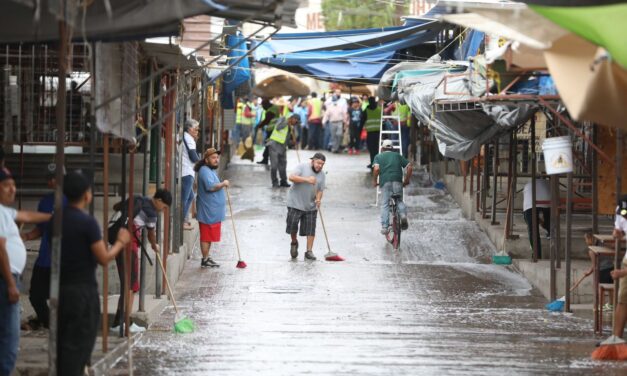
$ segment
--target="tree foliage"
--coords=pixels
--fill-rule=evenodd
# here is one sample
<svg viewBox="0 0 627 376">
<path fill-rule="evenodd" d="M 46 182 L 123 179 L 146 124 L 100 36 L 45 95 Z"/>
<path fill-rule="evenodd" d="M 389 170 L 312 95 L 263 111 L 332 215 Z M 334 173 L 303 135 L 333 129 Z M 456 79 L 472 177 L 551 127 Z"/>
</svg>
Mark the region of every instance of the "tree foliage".
<svg viewBox="0 0 627 376">
<path fill-rule="evenodd" d="M 346 30 L 350 29 L 373 28 L 389 26 L 397 26 L 402 24 L 400 17 L 407 14 L 408 6 L 405 0 L 322 0 L 322 13 L 324 20 L 324 24 L 327 31 Z"/>
</svg>

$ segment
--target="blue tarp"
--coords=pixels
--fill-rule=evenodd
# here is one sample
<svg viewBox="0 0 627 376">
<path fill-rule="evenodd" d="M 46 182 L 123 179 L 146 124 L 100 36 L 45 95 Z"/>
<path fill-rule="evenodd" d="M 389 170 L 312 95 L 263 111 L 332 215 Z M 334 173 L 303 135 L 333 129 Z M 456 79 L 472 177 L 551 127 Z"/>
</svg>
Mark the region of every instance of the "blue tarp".
<svg viewBox="0 0 627 376">
<path fill-rule="evenodd" d="M 349 81 L 353 83 L 377 83 L 384 72 L 394 64 L 400 50 L 410 47 L 431 42 L 445 25 L 434 21 L 425 20 L 421 23 L 407 26 L 378 29 L 368 29 L 323 33 L 280 34 L 262 45 L 254 52 L 254 59 L 258 62 L 295 73 L 314 76 L 320 79 L 334 81 Z"/>
<path fill-rule="evenodd" d="M 225 109 L 232 109 L 234 106 L 233 93 L 237 88 L 251 79 L 250 67 L 248 58 L 244 58 L 234 67 L 230 69 L 224 74 L 223 79 L 224 84 L 223 87 L 222 104 Z M 237 59 L 247 54 L 248 50 L 245 38 L 239 33 L 236 35 L 227 35 L 226 41 L 226 45 L 229 50 L 227 57 L 227 64 L 230 65 L 234 63 Z"/>
</svg>

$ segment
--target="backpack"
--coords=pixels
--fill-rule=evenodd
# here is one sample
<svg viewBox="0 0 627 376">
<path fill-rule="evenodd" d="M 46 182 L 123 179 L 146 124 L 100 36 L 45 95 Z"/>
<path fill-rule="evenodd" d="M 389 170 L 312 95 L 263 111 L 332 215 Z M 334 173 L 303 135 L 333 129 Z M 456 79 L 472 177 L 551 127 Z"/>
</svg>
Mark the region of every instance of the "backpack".
<svg viewBox="0 0 627 376">
<path fill-rule="evenodd" d="M 129 201 L 125 200 L 113 206 L 120 209 L 114 212 L 109 220 L 107 229 L 108 239 L 109 244 L 111 245 L 115 244 L 119 230 L 124 227 L 124 228 L 128 228 L 128 213 Z M 133 214 L 133 218 L 139 214 L 143 200 L 142 196 L 134 196 Z"/>
</svg>

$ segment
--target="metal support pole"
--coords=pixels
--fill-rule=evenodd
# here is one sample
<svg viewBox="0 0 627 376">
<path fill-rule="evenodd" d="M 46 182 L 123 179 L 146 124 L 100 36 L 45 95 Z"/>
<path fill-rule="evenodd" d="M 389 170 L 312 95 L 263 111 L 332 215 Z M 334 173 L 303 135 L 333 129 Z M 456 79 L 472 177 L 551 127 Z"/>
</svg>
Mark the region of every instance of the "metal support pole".
<svg viewBox="0 0 627 376">
<path fill-rule="evenodd" d="M 103 219 L 102 224 L 108 224 L 109 192 L 109 135 L 105 132 L 103 139 Z M 108 265 L 103 266 L 103 303 L 102 326 L 102 350 L 105 354 L 108 350 L 108 334 L 109 330 L 108 323 L 108 304 L 109 290 Z M 108 244 L 108 231 L 103 231 L 103 236 L 105 244 Z"/>
<path fill-rule="evenodd" d="M 149 179 L 150 171 L 149 164 L 151 141 L 151 133 L 149 130 L 145 142 L 143 166 L 142 196 L 146 197 L 148 194 Z M 139 312 L 145 312 L 145 294 L 146 272 L 146 267 L 147 259 L 145 253 L 141 251 L 140 278 L 139 303 Z M 152 122 L 152 105 L 154 93 L 153 81 L 152 79 L 148 82 L 147 89 L 147 101 L 152 104 L 147 109 L 145 118 L 147 126 L 147 129 L 150 129 Z M 142 243 L 147 245 L 147 234 L 145 229 L 142 233 Z M 149 75 L 152 75 L 152 63 L 148 61 L 148 67 Z"/>
<path fill-rule="evenodd" d="M 512 162 L 512 185 L 513 185 L 511 202 L 512 200 L 512 209 L 510 213 L 510 222 L 509 237 L 513 239 L 517 239 L 519 235 L 513 235 L 513 231 L 515 226 L 514 219 L 514 215 L 516 199 L 517 188 L 518 168 L 517 158 L 518 154 L 518 142 L 517 133 L 513 131 Z"/>
<path fill-rule="evenodd" d="M 615 180 L 616 202 L 618 204 L 622 190 L 623 150 L 623 143 L 624 143 L 622 130 L 618 127 L 616 130 L 616 145 L 615 168 L 615 173 L 616 177 Z M 614 261 L 615 269 L 620 269 L 621 265 L 620 263 L 619 252 L 621 248 L 621 239 L 617 238 L 615 240 L 615 254 Z M 618 302 L 619 279 L 614 279 L 614 302 Z"/>
<path fill-rule="evenodd" d="M 536 143 L 535 114 L 531 119 L 530 125 L 531 171 L 531 178 L 532 186 L 531 184 L 532 202 L 532 218 L 531 222 L 532 230 L 532 236 L 531 243 L 533 246 L 533 255 L 532 253 L 533 262 L 537 262 L 541 255 L 539 253 L 540 246 L 537 210 L 537 206 L 536 202 L 537 196 L 536 184 L 537 176 L 537 166 Z"/>
<path fill-rule="evenodd" d="M 487 205 L 486 200 L 487 202 L 488 180 L 488 155 L 489 147 L 487 143 L 483 147 L 484 149 L 482 173 L 482 178 L 481 182 L 482 186 L 481 193 L 481 213 L 483 219 L 487 218 Z"/>
<path fill-rule="evenodd" d="M 515 188 L 513 185 L 513 143 L 515 130 L 510 133 L 509 143 L 508 158 L 508 167 L 507 190 L 507 202 L 505 224 L 505 239 L 509 239 L 511 234 L 511 224 L 513 208 L 513 195 L 515 192 Z"/>
<path fill-rule="evenodd" d="M 550 300 L 552 301 L 556 299 L 556 267 L 555 263 L 557 251 L 557 246 L 556 242 L 557 234 L 557 214 L 559 202 L 558 194 L 559 196 L 558 178 L 555 174 L 550 177 L 551 197 L 551 231 L 550 264 Z"/>
<path fill-rule="evenodd" d="M 155 179 L 155 184 L 157 189 L 163 188 L 162 187 L 162 125 L 157 128 L 156 136 L 157 140 L 155 144 L 156 148 L 155 152 L 156 156 Z M 161 269 L 156 267 L 155 270 L 155 298 L 159 299 L 161 295 L 163 286 L 162 283 L 163 276 L 162 275 Z M 161 214 L 158 217 L 156 228 L 157 243 L 162 245 L 162 229 L 163 223 Z M 164 99 L 157 100 L 158 112 L 159 117 L 163 116 L 163 105 Z M 160 79 L 158 87 L 159 93 L 163 88 L 163 84 Z"/>
<path fill-rule="evenodd" d="M 500 223 L 496 220 L 497 202 L 497 180 L 498 178 L 499 142 L 497 138 L 494 143 L 493 156 L 493 178 L 492 191 L 491 224 L 493 225 L 497 225 Z"/>
<path fill-rule="evenodd" d="M 56 175 L 57 186 L 55 192 L 55 213 L 53 221 L 53 232 L 51 246 L 51 268 L 49 306 L 49 326 L 48 359 L 49 375 L 53 376 L 57 375 L 57 357 L 58 323 L 60 283 L 61 245 L 63 206 L 63 168 L 56 168 Z M 64 166 L 65 162 L 64 149 L 65 127 L 65 98 L 67 63 L 70 30 L 63 19 L 59 23 L 59 43 L 58 90 L 59 94 L 56 105 L 57 132 L 56 147 L 56 166 Z M 59 4 L 64 11 L 67 6 L 63 0 Z"/>
<path fill-rule="evenodd" d="M 164 184 L 167 189 L 171 189 L 172 185 L 172 172 L 173 138 L 174 118 L 174 112 L 173 110 L 175 101 L 176 91 L 168 93 L 166 101 L 166 108 L 164 108 L 164 112 L 166 112 L 167 120 L 165 123 L 166 128 L 165 133 L 165 184 Z M 165 221 L 164 226 L 163 255 L 162 259 L 164 264 L 164 268 L 167 273 L 167 258 L 170 251 L 171 237 L 172 233 L 171 228 L 172 210 L 168 207 L 166 207 L 164 215 Z M 168 88 L 177 85 L 175 76 L 171 75 L 168 78 Z M 162 286 L 165 286 L 166 281 L 165 280 L 166 276 L 164 274 L 162 282 Z"/>
<path fill-rule="evenodd" d="M 599 232 L 598 225 L 598 206 L 599 208 L 598 199 L 598 158 L 596 150 L 593 148 L 591 148 L 592 154 L 592 160 L 591 177 L 592 183 L 591 187 L 592 203 L 592 231 L 595 235 Z M 595 145 L 597 143 L 598 133 L 598 129 L 596 124 L 592 124 L 592 140 Z"/>
<path fill-rule="evenodd" d="M 567 205 L 566 212 L 566 230 L 565 267 L 565 312 L 570 312 L 571 298 L 570 290 L 571 278 L 571 256 L 572 248 L 571 250 L 572 242 L 572 210 L 573 188 L 573 176 L 572 172 L 567 175 L 567 196 L 566 205 Z"/>
</svg>

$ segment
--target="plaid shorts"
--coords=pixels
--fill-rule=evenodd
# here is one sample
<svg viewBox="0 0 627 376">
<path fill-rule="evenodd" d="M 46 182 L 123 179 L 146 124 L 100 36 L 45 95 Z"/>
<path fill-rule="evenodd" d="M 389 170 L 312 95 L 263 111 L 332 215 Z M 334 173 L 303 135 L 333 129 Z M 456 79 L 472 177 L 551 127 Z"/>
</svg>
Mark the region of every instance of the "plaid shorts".
<svg viewBox="0 0 627 376">
<path fill-rule="evenodd" d="M 287 221 L 286 233 L 290 234 L 298 232 L 299 221 L 300 223 L 300 227 L 299 236 L 314 236 L 315 234 L 317 215 L 317 210 L 309 211 L 302 211 L 294 208 L 288 207 Z"/>
</svg>

